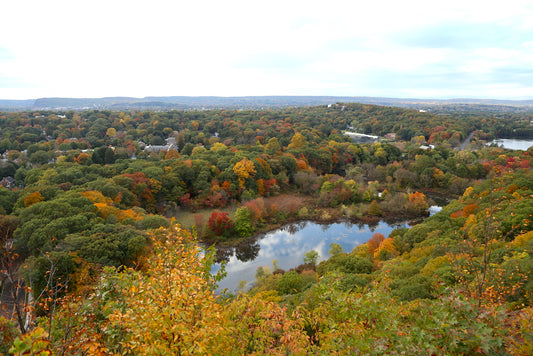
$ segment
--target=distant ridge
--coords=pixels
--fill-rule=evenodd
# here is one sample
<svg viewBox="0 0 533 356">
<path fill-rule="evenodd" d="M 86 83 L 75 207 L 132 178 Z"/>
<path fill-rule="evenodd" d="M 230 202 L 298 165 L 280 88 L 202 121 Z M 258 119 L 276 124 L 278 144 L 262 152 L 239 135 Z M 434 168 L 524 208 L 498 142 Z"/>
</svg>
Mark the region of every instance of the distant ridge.
<svg viewBox="0 0 533 356">
<path fill-rule="evenodd" d="M 400 107 L 416 109 L 428 108 L 436 106 L 459 105 L 475 105 L 490 108 L 498 108 L 502 111 L 506 107 L 533 110 L 533 100 L 504 100 L 482 99 L 449 99 L 443 100 L 435 99 L 395 98 L 346 96 L 238 96 L 232 97 L 210 96 L 150 96 L 145 98 L 125 97 L 81 98 L 41 98 L 33 100 L 0 100 L 0 110 L 14 111 L 19 110 L 81 110 L 98 109 L 129 110 L 133 109 L 146 110 L 159 110 L 214 109 L 260 109 L 324 105 L 338 103 L 357 103 Z"/>
</svg>

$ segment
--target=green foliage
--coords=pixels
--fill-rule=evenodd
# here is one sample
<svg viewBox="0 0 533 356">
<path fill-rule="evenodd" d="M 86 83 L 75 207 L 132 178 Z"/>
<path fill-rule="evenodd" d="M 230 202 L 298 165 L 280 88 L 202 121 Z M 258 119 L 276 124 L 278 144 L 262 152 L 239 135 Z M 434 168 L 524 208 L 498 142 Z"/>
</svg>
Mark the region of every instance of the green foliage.
<svg viewBox="0 0 533 356">
<path fill-rule="evenodd" d="M 252 217 L 250 211 L 247 207 L 241 207 L 236 210 L 235 214 L 234 223 L 234 228 L 239 236 L 244 237 L 251 236 L 255 230 L 253 225 L 251 221 Z"/>
<path fill-rule="evenodd" d="M 343 247 L 340 244 L 336 243 L 330 243 L 330 247 L 329 254 L 330 256 L 334 256 L 343 253 L 344 251 Z"/>
<path fill-rule="evenodd" d="M 299 293 L 308 288 L 312 284 L 312 280 L 306 279 L 303 275 L 298 273 L 295 271 L 290 271 L 283 274 L 276 284 L 276 290 L 282 295 Z"/>
<path fill-rule="evenodd" d="M 9 349 L 9 353 L 13 355 L 28 355 L 43 356 L 47 356 L 52 354 L 48 346 L 50 342 L 47 338 L 49 336 L 44 329 L 40 327 L 38 327 L 26 335 L 23 335 L 15 340 L 12 347 Z"/>
<path fill-rule="evenodd" d="M 317 263 L 320 256 L 318 252 L 315 250 L 311 250 L 307 252 L 306 252 L 303 260 L 304 264 L 309 264 L 315 266 L 316 266 Z"/>
<path fill-rule="evenodd" d="M 142 229 L 147 230 L 152 229 L 156 229 L 162 227 L 168 227 L 170 224 L 168 220 L 162 216 L 158 215 L 147 215 L 140 221 L 140 225 Z"/>
<path fill-rule="evenodd" d="M 354 255 L 352 254 L 340 253 L 330 257 L 328 260 L 320 262 L 317 268 L 317 273 L 322 276 L 331 271 L 337 271 L 345 273 L 371 273 L 373 269 L 373 265 L 371 261 L 367 258 Z"/>
</svg>

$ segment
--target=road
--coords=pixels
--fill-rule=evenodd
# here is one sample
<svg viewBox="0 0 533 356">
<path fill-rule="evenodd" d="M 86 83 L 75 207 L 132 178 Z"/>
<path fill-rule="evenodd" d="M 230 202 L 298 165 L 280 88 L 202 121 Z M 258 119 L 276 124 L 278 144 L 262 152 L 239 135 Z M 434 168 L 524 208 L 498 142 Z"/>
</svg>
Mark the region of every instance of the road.
<svg viewBox="0 0 533 356">
<path fill-rule="evenodd" d="M 475 133 L 475 131 L 472 131 L 466 138 L 457 148 L 459 150 L 464 150 L 468 144 L 469 144 Z"/>
</svg>

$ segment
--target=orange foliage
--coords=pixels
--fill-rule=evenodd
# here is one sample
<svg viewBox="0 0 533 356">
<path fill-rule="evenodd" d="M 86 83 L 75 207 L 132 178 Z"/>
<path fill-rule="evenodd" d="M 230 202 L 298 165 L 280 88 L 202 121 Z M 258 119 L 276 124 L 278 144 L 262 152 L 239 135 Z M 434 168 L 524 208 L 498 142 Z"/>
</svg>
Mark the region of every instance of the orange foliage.
<svg viewBox="0 0 533 356">
<path fill-rule="evenodd" d="M 107 219 L 111 215 L 115 216 L 120 223 L 126 219 L 130 218 L 137 221 L 142 219 L 142 215 L 130 209 L 122 210 L 114 206 L 113 207 L 114 202 L 111 198 L 105 197 L 101 192 L 92 190 L 79 193 L 82 195 L 82 196 L 90 200 L 94 204 L 102 218 Z"/>
<path fill-rule="evenodd" d="M 92 156 L 87 153 L 83 152 L 74 158 L 74 162 L 80 164 L 86 164 L 91 157 Z"/>
<path fill-rule="evenodd" d="M 385 240 L 385 239 L 384 235 L 378 232 L 377 232 L 372 235 L 372 237 L 367 242 L 368 249 L 368 253 L 373 256 L 374 251 L 380 246 L 381 242 Z"/>
<path fill-rule="evenodd" d="M 226 192 L 229 196 L 231 193 L 231 189 L 230 191 L 231 183 L 228 181 L 224 181 L 221 186 Z"/>
<path fill-rule="evenodd" d="M 420 192 L 416 192 L 409 195 L 409 202 L 411 202 L 415 208 L 422 210 L 424 210 L 428 208 L 426 195 Z"/>
<path fill-rule="evenodd" d="M 460 210 L 459 210 L 451 214 L 450 213 L 450 218 L 455 218 L 453 219 L 457 218 L 465 216 L 464 215 L 464 213 L 462 209 Z"/>
<path fill-rule="evenodd" d="M 248 202 L 243 206 L 247 207 L 251 214 L 252 220 L 258 220 L 263 217 L 267 214 L 265 207 L 264 199 L 262 198 L 258 198 Z"/>
<path fill-rule="evenodd" d="M 42 195 L 39 191 L 37 191 L 30 194 L 24 198 L 24 206 L 27 207 L 39 202 L 44 201 L 44 197 Z"/>
<path fill-rule="evenodd" d="M 264 183 L 263 179 L 259 179 L 256 181 L 257 185 L 257 190 L 259 194 L 259 195 L 264 196 L 265 194 L 265 190 Z"/>
<path fill-rule="evenodd" d="M 474 213 L 479 207 L 476 203 L 468 205 L 463 208 L 463 216 L 468 216 Z"/>
<path fill-rule="evenodd" d="M 177 150 L 173 149 L 169 149 L 166 153 L 165 155 L 165 159 L 174 159 L 179 158 L 179 152 Z"/>
<path fill-rule="evenodd" d="M 97 203 L 101 203 L 105 205 L 110 205 L 114 202 L 110 198 L 103 196 L 103 194 L 99 191 L 91 190 L 89 191 L 81 192 L 80 194 L 84 197 L 88 199 L 92 202 L 96 204 Z"/>
<path fill-rule="evenodd" d="M 396 256 L 398 253 L 394 244 L 393 238 L 390 237 L 385 239 L 380 243 L 378 248 L 374 250 L 374 258 L 378 258 L 379 257 L 381 252 L 383 251 L 387 252 L 389 256 Z"/>
<path fill-rule="evenodd" d="M 307 165 L 305 161 L 301 159 L 296 159 L 296 161 L 298 169 L 302 170 L 306 170 L 307 169 Z"/>
</svg>

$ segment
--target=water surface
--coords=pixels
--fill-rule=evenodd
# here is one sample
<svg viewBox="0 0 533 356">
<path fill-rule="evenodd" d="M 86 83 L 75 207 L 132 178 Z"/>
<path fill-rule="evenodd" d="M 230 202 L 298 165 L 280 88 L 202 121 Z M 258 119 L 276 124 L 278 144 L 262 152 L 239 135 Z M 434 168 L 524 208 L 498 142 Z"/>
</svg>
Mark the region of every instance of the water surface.
<svg viewBox="0 0 533 356">
<path fill-rule="evenodd" d="M 320 224 L 308 221 L 298 223 L 287 225 L 266 234 L 245 245 L 239 247 L 230 254 L 226 267 L 227 275 L 219 284 L 219 291 L 226 289 L 230 292 L 237 292 L 240 281 L 246 281 L 246 288 L 250 287 L 254 281 L 257 268 L 261 266 L 268 267 L 272 270 L 272 264 L 275 259 L 280 269 L 288 270 L 302 264 L 306 252 L 313 250 L 319 252 L 319 261 L 326 260 L 329 256 L 330 243 L 337 243 L 341 245 L 345 252 L 349 252 L 355 247 L 369 240 L 376 231 L 387 237 L 393 229 L 400 227 L 407 227 L 407 223 L 393 224 L 382 222 L 372 226 L 365 224 L 355 224 L 348 222 L 339 222 L 328 224 Z M 221 266 L 217 265 L 213 271 L 218 270 Z"/>
<path fill-rule="evenodd" d="M 498 139 L 490 142 L 490 144 L 495 144 L 502 147 L 507 149 L 518 150 L 522 150 L 526 151 L 529 147 L 533 146 L 533 140 L 510 139 L 509 139 Z"/>
</svg>

